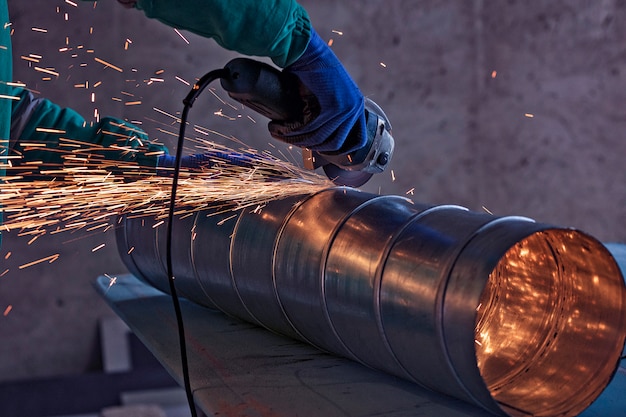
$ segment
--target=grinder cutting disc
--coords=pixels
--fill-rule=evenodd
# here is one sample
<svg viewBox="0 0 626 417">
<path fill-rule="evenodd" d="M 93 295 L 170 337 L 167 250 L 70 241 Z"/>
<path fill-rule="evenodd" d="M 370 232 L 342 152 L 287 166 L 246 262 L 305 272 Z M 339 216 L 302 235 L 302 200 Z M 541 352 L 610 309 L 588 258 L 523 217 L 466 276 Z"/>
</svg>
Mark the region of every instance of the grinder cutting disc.
<svg viewBox="0 0 626 417">
<path fill-rule="evenodd" d="M 359 187 L 365 184 L 374 174 L 368 172 L 344 170 L 333 164 L 325 164 L 323 169 L 327 177 L 332 180 L 335 184 L 340 186 Z"/>
</svg>

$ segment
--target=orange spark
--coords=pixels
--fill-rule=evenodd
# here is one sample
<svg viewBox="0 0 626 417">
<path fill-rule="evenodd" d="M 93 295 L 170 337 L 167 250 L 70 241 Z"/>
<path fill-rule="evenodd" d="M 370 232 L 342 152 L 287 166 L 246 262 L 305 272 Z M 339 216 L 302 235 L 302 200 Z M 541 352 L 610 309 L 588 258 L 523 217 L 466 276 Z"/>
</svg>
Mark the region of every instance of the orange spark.
<svg viewBox="0 0 626 417">
<path fill-rule="evenodd" d="M 65 134 L 66 132 L 65 130 L 48 128 L 38 127 L 35 128 L 36 132 L 46 133 Z M 32 144 L 28 144 L 31 146 L 38 146 L 38 145 L 34 143 Z"/>
<path fill-rule="evenodd" d="M 175 76 L 175 80 L 176 79 L 182 83 L 188 86 L 190 85 L 190 83 L 183 79 L 178 76 Z"/>
<path fill-rule="evenodd" d="M 39 60 L 34 58 L 25 56 L 21 56 L 21 59 L 32 62 L 38 63 L 39 61 Z"/>
<path fill-rule="evenodd" d="M 189 41 L 182 35 L 178 29 L 174 29 L 175 32 L 188 44 L 189 44 Z"/>
<path fill-rule="evenodd" d="M 48 261 L 50 263 L 51 263 L 58 259 L 60 255 L 59 254 L 55 254 L 28 263 L 21 265 L 17 268 L 22 269 L 24 269 L 34 265 Z"/>
<path fill-rule="evenodd" d="M 103 65 L 105 65 L 105 67 L 109 67 L 119 72 L 123 72 L 123 70 L 121 68 L 107 62 L 97 57 L 94 57 L 94 60 L 99 63 Z"/>
<path fill-rule="evenodd" d="M 94 251 L 95 252 L 100 249 L 104 247 L 105 245 L 105 243 L 103 243 L 99 245 L 91 250 L 93 254 Z"/>
<path fill-rule="evenodd" d="M 41 72 L 58 77 L 59 75 L 59 73 L 52 70 L 35 66 L 34 69 L 39 72 Z"/>
</svg>

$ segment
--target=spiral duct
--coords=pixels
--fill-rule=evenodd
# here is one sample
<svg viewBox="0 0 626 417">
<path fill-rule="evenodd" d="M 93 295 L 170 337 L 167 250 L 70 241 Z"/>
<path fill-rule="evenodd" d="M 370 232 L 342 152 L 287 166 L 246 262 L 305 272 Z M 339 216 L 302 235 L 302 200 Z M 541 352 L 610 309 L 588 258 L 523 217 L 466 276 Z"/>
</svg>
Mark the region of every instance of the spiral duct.
<svg viewBox="0 0 626 417">
<path fill-rule="evenodd" d="M 427 388 L 459 398 L 502 416 L 574 416 L 586 408 L 606 387 L 617 367 L 626 334 L 626 289 L 618 265 L 602 244 L 581 231 L 538 223 L 524 217 L 500 217 L 469 211 L 461 207 L 422 205 L 399 196 L 377 196 L 349 188 L 331 188 L 315 194 L 270 202 L 260 210 L 245 209 L 227 212 L 205 211 L 174 220 L 173 262 L 177 288 L 181 295 L 195 302 L 406 379 Z M 167 292 L 168 280 L 165 265 L 165 226 L 156 227 L 153 218 L 121 218 L 117 234 L 119 252 L 130 271 L 155 287 Z"/>
</svg>

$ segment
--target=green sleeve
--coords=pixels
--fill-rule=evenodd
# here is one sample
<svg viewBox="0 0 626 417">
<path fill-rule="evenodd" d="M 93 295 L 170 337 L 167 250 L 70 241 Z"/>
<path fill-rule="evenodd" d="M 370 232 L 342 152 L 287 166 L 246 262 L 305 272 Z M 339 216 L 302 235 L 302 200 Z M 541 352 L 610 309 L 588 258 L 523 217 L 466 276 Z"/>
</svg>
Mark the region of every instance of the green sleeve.
<svg viewBox="0 0 626 417">
<path fill-rule="evenodd" d="M 13 126 L 18 118 L 23 122 L 19 129 L 19 136 L 11 138 L 11 154 L 22 155 L 21 163 L 27 162 L 40 161 L 47 165 L 57 166 L 64 163 L 64 159 L 79 147 L 82 154 L 88 154 L 97 160 L 129 162 L 148 167 L 155 167 L 159 155 L 167 152 L 167 148 L 161 144 L 152 143 L 148 138 L 147 134 L 137 127 L 121 119 L 106 117 L 97 122 L 88 122 L 74 110 L 61 107 L 46 99 L 28 100 L 28 91 L 16 89 L 15 94 L 22 97 L 21 105 L 26 106 L 29 102 L 31 109 L 25 109 L 18 104 L 13 107 Z"/>
<path fill-rule="evenodd" d="M 311 24 L 307 12 L 294 0 L 188 0 L 184 1 L 168 0 L 137 0 L 137 8 L 143 11 L 148 17 L 157 19 L 170 26 L 189 31 L 204 37 L 212 38 L 225 49 L 236 51 L 245 55 L 270 57 L 275 64 L 283 68 L 291 64 L 302 55 L 308 44 L 310 38 Z"/>
<path fill-rule="evenodd" d="M 10 111 L 12 104 L 11 93 L 7 82 L 12 81 L 12 55 L 10 34 L 11 28 L 8 13 L 7 3 L 6 0 L 0 0 L 0 183 L 5 175 L 5 168 L 7 161 L 3 158 L 8 152 L 8 143 L 10 128 Z M 2 223 L 3 213 L 0 206 L 0 224 Z M 2 232 L 0 232 L 0 244 L 2 239 Z"/>
<path fill-rule="evenodd" d="M 0 156 L 3 156 L 7 151 L 7 145 L 9 137 L 10 113 L 13 100 L 12 97 L 11 89 L 7 83 L 12 81 L 12 55 L 10 33 L 11 28 L 8 13 L 7 5 L 5 0 L 0 0 Z M 5 161 L 0 159 L 0 177 L 2 174 Z"/>
</svg>

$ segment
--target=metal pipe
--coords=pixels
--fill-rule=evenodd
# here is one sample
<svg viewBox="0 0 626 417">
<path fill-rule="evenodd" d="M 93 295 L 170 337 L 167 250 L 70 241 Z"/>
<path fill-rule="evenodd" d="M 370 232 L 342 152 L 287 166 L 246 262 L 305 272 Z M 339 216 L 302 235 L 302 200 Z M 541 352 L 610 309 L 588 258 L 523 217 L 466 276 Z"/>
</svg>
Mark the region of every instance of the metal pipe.
<svg viewBox="0 0 626 417">
<path fill-rule="evenodd" d="M 543 224 L 521 217 L 501 217 L 471 212 L 459 206 L 425 206 L 397 196 L 376 196 L 348 188 L 332 188 L 307 196 L 270 202 L 261 210 L 243 210 L 225 213 L 203 212 L 177 220 L 173 230 L 176 241 L 173 263 L 177 289 L 190 300 L 360 362 L 480 406 L 494 414 L 518 416 L 573 416 L 585 409 L 605 388 L 617 367 L 626 334 L 626 287 L 617 263 L 601 243 L 580 231 Z M 155 221 L 145 218 L 123 218 L 117 236 L 119 251 L 130 271 L 154 286 L 166 291 L 164 227 L 152 228 Z"/>
</svg>

